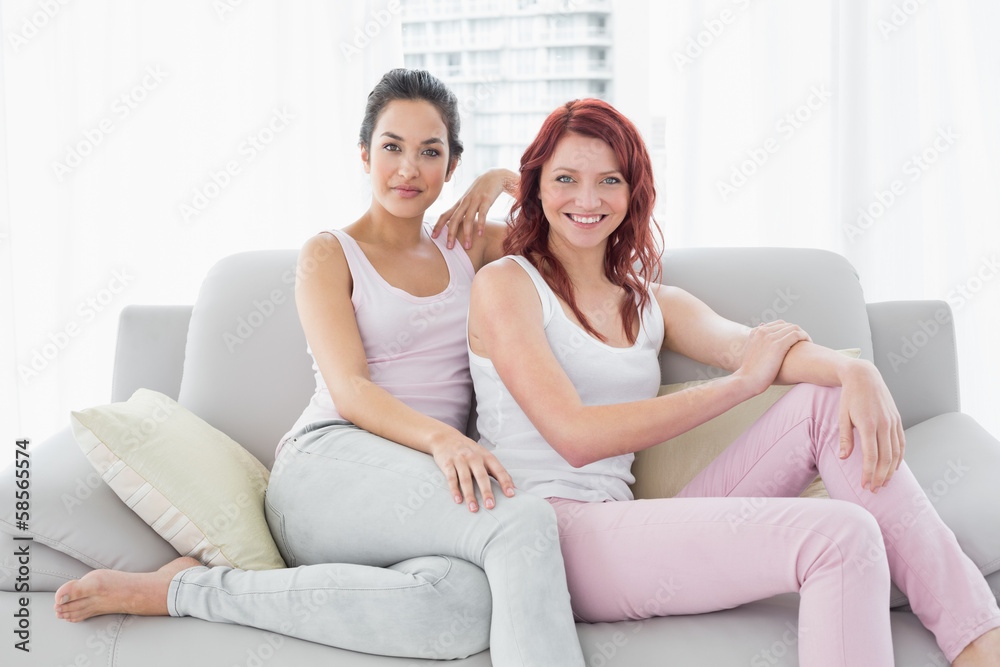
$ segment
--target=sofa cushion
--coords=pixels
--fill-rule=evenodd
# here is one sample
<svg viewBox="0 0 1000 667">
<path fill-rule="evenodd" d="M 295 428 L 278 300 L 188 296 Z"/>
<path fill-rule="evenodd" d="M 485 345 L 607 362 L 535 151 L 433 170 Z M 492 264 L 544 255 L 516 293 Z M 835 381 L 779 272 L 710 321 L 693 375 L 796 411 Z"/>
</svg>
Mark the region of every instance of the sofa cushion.
<svg viewBox="0 0 1000 667">
<path fill-rule="evenodd" d="M 726 449 L 794 385 L 772 385 L 768 389 L 699 426 L 662 443 L 636 453 L 633 470 L 636 481 L 631 488 L 636 499 L 673 497 Z M 705 384 L 709 380 L 702 380 L 661 386 L 658 395 L 662 396 Z M 829 497 L 819 477 L 802 493 L 803 497 Z M 858 348 L 838 350 L 843 355 L 856 359 L 862 351 Z"/>
<path fill-rule="evenodd" d="M 735 406 L 724 413 L 690 430 L 664 442 L 636 453 L 632 469 L 636 481 L 631 488 L 635 499 L 662 498 L 673 497 L 726 449 L 762 415 L 795 385 L 773 385 L 762 393 Z M 661 386 L 658 396 L 670 394 L 701 385 L 709 381 L 694 381 Z M 810 497 L 829 497 L 821 481 L 818 477 L 802 494 Z"/>
<path fill-rule="evenodd" d="M 17 530 L 14 516 L 13 493 L 0 495 L 0 529 L 7 534 L 29 536 L 39 543 L 68 555 L 93 568 L 106 568 L 137 572 L 154 571 L 177 556 L 177 552 L 126 506 L 104 482 L 88 461 L 77 444 L 72 429 L 68 426 L 48 439 L 29 446 L 33 472 L 31 480 L 31 516 L 27 530 Z M 0 475 L 0 488 L 13 489 L 13 465 L 8 465 Z"/>
<path fill-rule="evenodd" d="M 70 413 L 77 441 L 92 465 L 122 501 L 183 555 L 192 556 L 208 566 L 221 565 L 250 570 L 272 569 L 285 567 L 264 518 L 263 499 L 269 474 L 262 464 L 238 444 L 161 393 L 140 388 L 126 401 Z"/>
<path fill-rule="evenodd" d="M 277 442 L 295 422 L 309 402 L 315 383 L 294 298 L 295 273 L 298 253 L 294 250 L 273 250 L 241 253 L 224 258 L 212 267 L 202 285 L 190 319 L 178 403 L 241 444 L 268 468 L 272 468 Z"/>
</svg>

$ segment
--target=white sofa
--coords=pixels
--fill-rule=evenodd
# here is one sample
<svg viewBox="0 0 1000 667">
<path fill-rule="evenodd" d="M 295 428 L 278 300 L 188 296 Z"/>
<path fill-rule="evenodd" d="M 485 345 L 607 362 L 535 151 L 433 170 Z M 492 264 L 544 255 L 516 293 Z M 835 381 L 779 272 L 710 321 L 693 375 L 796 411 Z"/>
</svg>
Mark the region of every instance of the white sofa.
<svg viewBox="0 0 1000 667">
<path fill-rule="evenodd" d="M 748 324 L 780 317 L 801 324 L 818 343 L 835 348 L 857 347 L 880 368 L 900 409 L 907 432 L 906 459 L 948 524 L 996 592 L 1000 583 L 1000 444 L 972 419 L 960 413 L 955 340 L 948 305 L 940 301 L 865 303 L 858 277 L 846 259 L 827 251 L 777 248 L 737 249 L 717 248 L 666 252 L 663 282 L 681 286 L 706 301 L 722 315 Z M 149 572 L 177 555 L 173 549 L 125 507 L 89 466 L 67 426 L 50 440 L 31 443 L 31 530 L 21 532 L 15 525 L 12 463 L 0 475 L 0 624 L 0 665 L 130 667 L 263 665 L 414 666 L 427 662 L 354 653 L 247 628 L 192 619 L 104 616 L 73 625 L 53 616 L 53 590 L 97 566 Z M 248 449 L 270 468 L 276 442 L 304 408 L 314 385 L 293 297 L 296 250 L 247 252 L 223 259 L 208 273 L 195 306 L 129 306 L 121 314 L 111 401 L 124 401 L 140 386 L 164 392 Z M 797 595 L 784 595 L 718 613 L 609 624 L 577 624 L 584 655 L 591 667 L 666 665 L 797 665 Z M 897 666 L 916 667 L 946 665 L 934 641 L 895 591 L 891 616 Z M 668 353 L 661 358 L 664 383 L 715 376 L 719 372 Z M 30 654 L 14 649 L 24 597 L 28 597 Z M 11 592 L 26 582 L 15 549 L 29 544 L 30 594 Z M 486 651 L 454 664 L 490 665 Z"/>
</svg>

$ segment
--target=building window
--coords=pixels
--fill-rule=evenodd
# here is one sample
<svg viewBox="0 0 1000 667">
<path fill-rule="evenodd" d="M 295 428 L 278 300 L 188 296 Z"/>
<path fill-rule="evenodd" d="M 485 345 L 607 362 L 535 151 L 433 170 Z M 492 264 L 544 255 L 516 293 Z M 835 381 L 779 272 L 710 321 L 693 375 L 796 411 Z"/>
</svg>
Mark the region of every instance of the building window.
<svg viewBox="0 0 1000 667">
<path fill-rule="evenodd" d="M 607 26 L 605 17 L 596 15 L 588 15 L 588 37 L 607 37 Z"/>
<path fill-rule="evenodd" d="M 426 69 L 426 58 L 424 54 L 404 54 L 404 67 L 411 69 Z"/>
<path fill-rule="evenodd" d="M 468 73 L 472 76 L 477 76 L 482 77 L 499 75 L 500 71 L 500 51 L 475 51 L 470 54 L 470 70 Z"/>
<path fill-rule="evenodd" d="M 602 48 L 591 48 L 589 51 L 589 70 L 595 72 L 602 72 L 607 71 L 608 67 L 607 58 L 607 50 Z"/>
<path fill-rule="evenodd" d="M 522 17 L 514 20 L 515 30 L 515 42 L 519 44 L 533 44 L 536 40 L 535 34 L 536 32 L 536 17 Z"/>
<path fill-rule="evenodd" d="M 420 50 L 426 48 L 427 44 L 427 23 L 409 23 L 403 25 L 402 31 L 403 45 L 404 50 Z"/>
<path fill-rule="evenodd" d="M 581 89 L 580 82 L 572 80 L 561 80 L 557 81 L 548 81 L 548 106 L 555 107 L 566 103 L 567 101 L 581 97 Z"/>
<path fill-rule="evenodd" d="M 549 71 L 553 73 L 571 73 L 574 69 L 573 52 L 573 48 L 569 47 L 557 47 L 548 49 Z"/>
<path fill-rule="evenodd" d="M 436 24 L 436 31 L 437 41 L 439 46 L 460 46 L 462 39 L 461 21 L 441 21 Z"/>
<path fill-rule="evenodd" d="M 572 16 L 557 16 L 548 16 L 548 38 L 553 40 L 564 41 L 573 39 L 574 35 L 574 24 Z"/>
<path fill-rule="evenodd" d="M 477 147 L 475 156 L 474 173 L 477 176 L 482 174 L 488 170 L 500 165 L 500 146 L 484 146 Z"/>
<path fill-rule="evenodd" d="M 513 52 L 515 71 L 516 75 L 527 76 L 536 73 L 538 69 L 538 52 L 534 49 L 521 49 Z"/>
</svg>

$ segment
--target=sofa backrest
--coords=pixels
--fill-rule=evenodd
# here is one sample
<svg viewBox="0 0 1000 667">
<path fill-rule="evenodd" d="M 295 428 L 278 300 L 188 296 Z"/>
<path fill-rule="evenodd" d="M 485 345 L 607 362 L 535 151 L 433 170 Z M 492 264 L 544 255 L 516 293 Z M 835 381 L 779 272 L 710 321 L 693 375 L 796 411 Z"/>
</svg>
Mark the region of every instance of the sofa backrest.
<svg viewBox="0 0 1000 667">
<path fill-rule="evenodd" d="M 304 334 L 301 328 L 294 299 L 295 275 L 298 251 L 290 249 L 246 252 L 226 257 L 212 267 L 202 285 L 191 315 L 178 402 L 249 450 L 268 468 L 272 466 L 277 443 L 306 407 L 315 387 Z"/>
<path fill-rule="evenodd" d="M 855 270 L 845 258 L 831 251 L 796 248 L 689 248 L 665 252 L 662 259 L 663 275 L 660 282 L 682 288 L 705 302 L 723 317 L 750 326 L 778 319 L 798 324 L 810 335 L 815 343 L 835 349 L 861 347 L 861 358 L 873 360 L 871 335 L 864 296 Z M 662 382 L 666 384 L 717 377 L 726 373 L 671 352 L 664 352 L 660 357 Z"/>
<path fill-rule="evenodd" d="M 304 410 L 314 389 L 313 374 L 294 300 L 297 250 L 248 251 L 220 260 L 206 276 L 191 314 L 178 402 L 244 446 L 270 469 L 276 444 Z M 861 347 L 863 358 L 872 359 L 872 345 L 863 295 L 853 267 L 842 257 L 828 251 L 780 248 L 709 248 L 670 251 L 664 255 L 663 283 L 676 285 L 694 294 L 727 318 L 753 326 L 760 320 L 784 319 L 801 325 L 820 344 L 835 348 Z M 661 355 L 663 383 L 714 377 L 722 372 L 671 353 Z"/>
</svg>

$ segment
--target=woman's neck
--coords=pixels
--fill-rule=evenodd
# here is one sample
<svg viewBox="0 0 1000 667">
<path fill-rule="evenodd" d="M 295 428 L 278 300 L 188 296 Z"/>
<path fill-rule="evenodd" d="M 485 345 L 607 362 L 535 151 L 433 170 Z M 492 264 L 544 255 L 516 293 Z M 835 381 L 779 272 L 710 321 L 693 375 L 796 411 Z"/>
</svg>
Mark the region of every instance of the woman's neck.
<svg viewBox="0 0 1000 667">
<path fill-rule="evenodd" d="M 364 237 L 359 239 L 356 234 L 356 239 L 389 247 L 402 248 L 412 247 L 421 243 L 422 235 L 423 221 L 422 217 L 408 218 L 401 218 L 393 215 L 377 202 L 373 200 L 372 204 L 367 212 L 352 226 L 355 232 Z"/>
<path fill-rule="evenodd" d="M 582 248 L 570 246 L 561 242 L 557 236 L 550 233 L 548 241 L 550 251 L 559 261 L 573 286 L 575 291 L 586 290 L 587 287 L 596 286 L 609 283 L 604 266 L 607 241 L 592 248 Z"/>
</svg>

